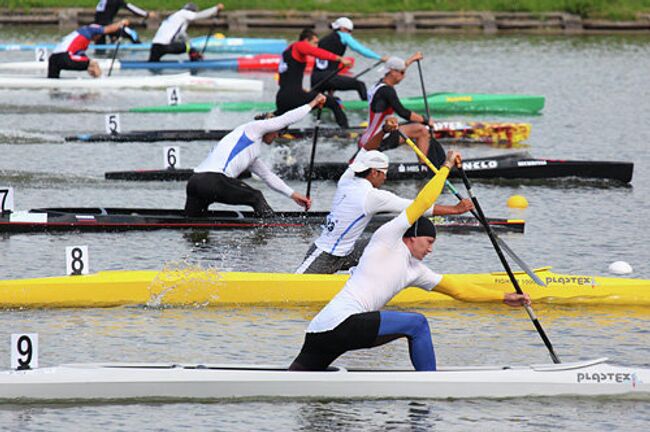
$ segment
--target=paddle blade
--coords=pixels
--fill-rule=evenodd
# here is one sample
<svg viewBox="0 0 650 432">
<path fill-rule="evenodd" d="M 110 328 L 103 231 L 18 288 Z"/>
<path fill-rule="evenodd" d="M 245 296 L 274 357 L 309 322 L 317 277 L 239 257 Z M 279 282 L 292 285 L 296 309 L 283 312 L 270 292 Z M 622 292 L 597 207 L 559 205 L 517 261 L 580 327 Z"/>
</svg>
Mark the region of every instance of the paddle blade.
<svg viewBox="0 0 650 432">
<path fill-rule="evenodd" d="M 537 284 L 541 286 L 546 287 L 546 283 L 540 278 L 535 273 L 503 240 L 499 237 L 495 235 L 495 239 L 503 251 L 505 251 L 530 278 Z"/>
</svg>

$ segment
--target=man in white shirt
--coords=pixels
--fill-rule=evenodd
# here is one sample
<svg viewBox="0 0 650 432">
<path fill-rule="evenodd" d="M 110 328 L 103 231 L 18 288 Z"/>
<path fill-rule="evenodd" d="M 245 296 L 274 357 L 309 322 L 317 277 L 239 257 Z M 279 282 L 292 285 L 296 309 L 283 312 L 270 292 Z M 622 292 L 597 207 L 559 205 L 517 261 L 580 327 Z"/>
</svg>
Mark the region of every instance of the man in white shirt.
<svg viewBox="0 0 650 432">
<path fill-rule="evenodd" d="M 432 250 L 436 235 L 435 227 L 428 218 L 421 217 L 434 203 L 441 192 L 451 167 L 460 163 L 460 154 L 450 150 L 441 169 L 425 186 L 407 208 L 396 217 L 382 226 L 374 233 L 357 266 L 342 289 L 316 316 L 309 325 L 303 346 L 300 353 L 288 369 L 299 371 L 314 371 L 325 370 L 334 360 L 347 351 L 375 347 L 403 337 L 408 339 L 410 356 L 414 368 L 419 371 L 436 371 L 436 360 L 427 319 L 423 314 L 397 311 L 379 311 L 395 296 L 406 287 L 416 287 L 430 291 L 434 290 L 461 300 L 480 302 L 502 302 L 510 306 L 530 304 L 529 296 L 486 289 L 476 285 L 461 283 L 450 276 L 437 274 L 424 265 L 422 261 Z"/>
<path fill-rule="evenodd" d="M 311 205 L 311 199 L 295 191 L 274 173 L 261 159 L 261 143 L 271 144 L 279 136 L 279 131 L 304 118 L 314 107 L 322 106 L 327 98 L 319 93 L 311 102 L 277 117 L 249 122 L 236 128 L 216 144 L 206 159 L 194 169 L 194 175 L 189 179 L 186 189 L 185 215 L 189 217 L 200 217 L 205 215 L 210 204 L 217 202 L 234 205 L 247 205 L 252 207 L 257 217 L 272 217 L 274 213 L 261 192 L 238 179 L 244 171 L 249 170 L 261 178 L 269 187 L 290 198 L 299 205 L 309 209 Z"/>
<path fill-rule="evenodd" d="M 320 235 L 309 249 L 302 263 L 295 273 L 308 273 L 329 274 L 348 269 L 357 264 L 369 240 L 358 240 L 375 214 L 383 212 L 399 213 L 409 206 L 412 200 L 399 197 L 393 193 L 379 188 L 385 181 L 389 160 L 385 154 L 375 150 L 369 151 L 361 150 L 353 162 L 339 180 L 336 193 L 332 202 L 331 211 L 328 215 Z M 457 214 L 461 214 L 474 209 L 471 200 L 465 199 L 454 206 L 436 205 L 427 212 L 428 216 Z M 382 133 L 390 133 L 398 127 L 397 118 L 390 117 L 376 138 L 381 139 Z"/>
<path fill-rule="evenodd" d="M 170 16 L 162 22 L 152 41 L 152 46 L 150 52 L 149 62 L 156 62 L 160 61 L 161 57 L 166 54 L 181 54 L 187 52 L 191 61 L 197 61 L 202 60 L 203 56 L 199 51 L 191 47 L 186 31 L 191 21 L 208 18 L 219 13 L 223 8 L 223 4 L 219 4 L 211 8 L 199 12 L 195 3 L 187 3 L 183 8 Z"/>
</svg>

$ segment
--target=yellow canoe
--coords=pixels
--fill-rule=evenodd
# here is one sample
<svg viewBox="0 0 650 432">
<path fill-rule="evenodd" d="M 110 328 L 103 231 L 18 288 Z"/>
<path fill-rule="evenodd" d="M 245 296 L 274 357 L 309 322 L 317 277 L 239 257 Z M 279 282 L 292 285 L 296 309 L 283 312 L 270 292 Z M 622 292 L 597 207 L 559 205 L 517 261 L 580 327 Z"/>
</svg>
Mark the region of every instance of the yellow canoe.
<svg viewBox="0 0 650 432">
<path fill-rule="evenodd" d="M 341 289 L 348 275 L 302 275 L 278 273 L 225 272 L 191 269 L 174 269 L 159 271 L 105 271 L 89 275 L 0 281 L 0 308 L 58 308 L 113 307 L 129 305 L 170 306 L 275 306 L 288 307 L 325 304 Z M 633 305 L 650 306 L 650 280 L 555 274 L 547 267 L 535 270 L 548 287 L 537 286 L 524 272 L 517 272 L 516 276 L 523 290 L 531 295 L 535 302 L 562 304 Z M 447 296 L 418 289 L 406 289 L 390 303 L 394 305 L 440 305 L 456 301 Z M 487 274 L 465 274 L 457 276 L 483 286 L 509 292 L 513 290 L 506 273 L 496 272 Z"/>
</svg>

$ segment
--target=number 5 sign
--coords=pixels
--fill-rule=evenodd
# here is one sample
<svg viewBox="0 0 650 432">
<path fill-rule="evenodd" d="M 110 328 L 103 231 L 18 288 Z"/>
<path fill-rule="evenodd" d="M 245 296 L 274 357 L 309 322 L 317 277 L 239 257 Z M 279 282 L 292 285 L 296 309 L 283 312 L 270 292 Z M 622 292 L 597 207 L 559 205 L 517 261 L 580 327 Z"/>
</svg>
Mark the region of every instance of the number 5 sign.
<svg viewBox="0 0 650 432">
<path fill-rule="evenodd" d="M 38 334 L 11 334 L 11 369 L 22 370 L 33 369 L 38 368 Z"/>
</svg>

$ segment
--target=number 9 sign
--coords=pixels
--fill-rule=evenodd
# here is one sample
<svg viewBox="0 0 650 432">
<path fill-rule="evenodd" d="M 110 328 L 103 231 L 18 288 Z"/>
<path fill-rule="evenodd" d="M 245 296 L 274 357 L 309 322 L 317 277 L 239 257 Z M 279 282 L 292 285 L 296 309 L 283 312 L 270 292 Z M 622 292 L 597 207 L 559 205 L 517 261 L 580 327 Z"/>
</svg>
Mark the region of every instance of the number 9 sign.
<svg viewBox="0 0 650 432">
<path fill-rule="evenodd" d="M 25 370 L 38 368 L 38 334 L 11 334 L 11 369 L 20 370 Z"/>
</svg>

